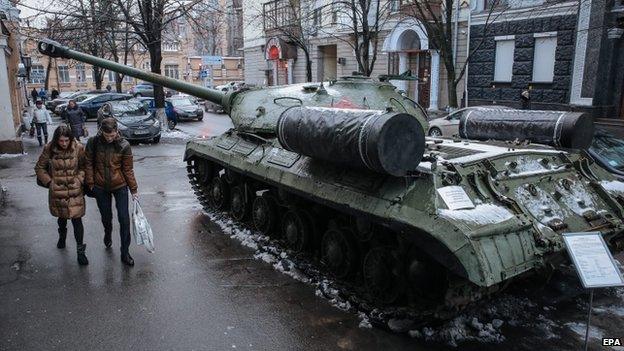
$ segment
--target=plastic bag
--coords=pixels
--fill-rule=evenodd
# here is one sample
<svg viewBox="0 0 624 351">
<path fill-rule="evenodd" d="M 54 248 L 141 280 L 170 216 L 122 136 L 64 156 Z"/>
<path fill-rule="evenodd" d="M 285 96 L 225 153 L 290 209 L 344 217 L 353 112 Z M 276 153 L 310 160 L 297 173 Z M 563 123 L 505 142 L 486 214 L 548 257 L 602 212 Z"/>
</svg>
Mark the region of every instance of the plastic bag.
<svg viewBox="0 0 624 351">
<path fill-rule="evenodd" d="M 135 240 L 137 245 L 143 245 L 148 252 L 154 252 L 154 248 L 153 235 L 152 230 L 145 216 L 144 215 L 138 200 L 133 200 L 132 223 L 132 227 L 134 234 Z"/>
</svg>

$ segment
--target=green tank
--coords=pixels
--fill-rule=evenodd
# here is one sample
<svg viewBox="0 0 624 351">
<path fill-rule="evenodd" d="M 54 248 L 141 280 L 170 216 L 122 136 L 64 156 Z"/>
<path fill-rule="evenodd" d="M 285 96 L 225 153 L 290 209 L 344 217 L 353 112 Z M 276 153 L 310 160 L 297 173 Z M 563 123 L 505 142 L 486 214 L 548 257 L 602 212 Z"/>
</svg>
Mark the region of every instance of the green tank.
<svg viewBox="0 0 624 351">
<path fill-rule="evenodd" d="M 416 103 L 400 93 L 386 80 L 381 81 L 352 76 L 317 84 L 300 84 L 224 93 L 146 72 L 68 49 L 52 41 L 40 41 L 38 50 L 47 55 L 82 61 L 221 104 L 232 119 L 234 128 L 219 136 L 188 142 L 185 155 L 190 182 L 201 203 L 217 211 L 228 211 L 233 218 L 279 240 L 286 248 L 310 258 L 335 277 L 360 288 L 366 297 L 379 303 L 418 306 L 461 306 L 501 289 L 512 279 L 552 267 L 567 258 L 562 237 L 565 232 L 600 231 L 613 252 L 624 247 L 623 223 L 624 185 L 615 181 L 609 173 L 597 166 L 586 152 L 521 142 L 481 141 L 425 138 L 426 114 Z M 466 133 L 474 132 L 488 140 L 489 131 L 503 128 L 481 123 L 477 116 L 466 123 Z M 574 120 L 557 115 L 547 122 L 557 134 L 563 124 L 574 126 Z"/>
</svg>

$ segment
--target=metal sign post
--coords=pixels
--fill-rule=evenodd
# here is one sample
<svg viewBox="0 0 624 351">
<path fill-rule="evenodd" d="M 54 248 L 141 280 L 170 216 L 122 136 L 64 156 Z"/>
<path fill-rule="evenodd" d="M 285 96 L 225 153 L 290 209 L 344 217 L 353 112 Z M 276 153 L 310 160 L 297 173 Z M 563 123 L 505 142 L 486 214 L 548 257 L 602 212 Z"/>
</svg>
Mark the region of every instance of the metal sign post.
<svg viewBox="0 0 624 351">
<path fill-rule="evenodd" d="M 624 279 L 600 232 L 582 232 L 580 233 L 564 233 L 563 237 L 566 247 L 584 287 L 589 290 L 589 303 L 588 314 L 585 337 L 584 350 L 587 350 L 588 346 L 589 332 L 593 301 L 594 288 L 624 286 Z"/>
</svg>

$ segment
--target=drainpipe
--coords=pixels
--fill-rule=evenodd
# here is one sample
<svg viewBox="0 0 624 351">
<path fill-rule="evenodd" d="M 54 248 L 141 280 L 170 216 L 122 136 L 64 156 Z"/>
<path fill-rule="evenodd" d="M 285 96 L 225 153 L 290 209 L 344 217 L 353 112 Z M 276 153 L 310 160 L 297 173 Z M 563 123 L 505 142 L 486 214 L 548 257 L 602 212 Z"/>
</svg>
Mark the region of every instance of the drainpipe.
<svg viewBox="0 0 624 351">
<path fill-rule="evenodd" d="M 455 18 L 454 29 L 453 48 L 453 52 L 454 68 L 457 61 L 457 57 L 458 35 L 458 26 L 460 10 L 460 0 L 455 0 L 456 5 L 455 8 Z"/>
</svg>

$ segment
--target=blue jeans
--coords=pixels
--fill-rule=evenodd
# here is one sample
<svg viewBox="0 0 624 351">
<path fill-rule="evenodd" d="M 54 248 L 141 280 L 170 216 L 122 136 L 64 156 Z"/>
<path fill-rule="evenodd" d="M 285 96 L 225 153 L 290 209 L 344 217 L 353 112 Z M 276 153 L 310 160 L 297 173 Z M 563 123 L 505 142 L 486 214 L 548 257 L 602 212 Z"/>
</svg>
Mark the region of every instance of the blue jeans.
<svg viewBox="0 0 624 351">
<path fill-rule="evenodd" d="M 113 191 L 109 191 L 95 186 L 93 190 L 99 211 L 100 211 L 102 223 L 104 227 L 106 236 L 110 237 L 112 230 L 112 197 L 114 197 L 120 228 L 120 235 L 121 245 L 120 250 L 122 255 L 128 254 L 129 245 L 131 241 L 130 228 L 129 200 L 128 187 L 125 186 L 119 189 Z"/>
</svg>

